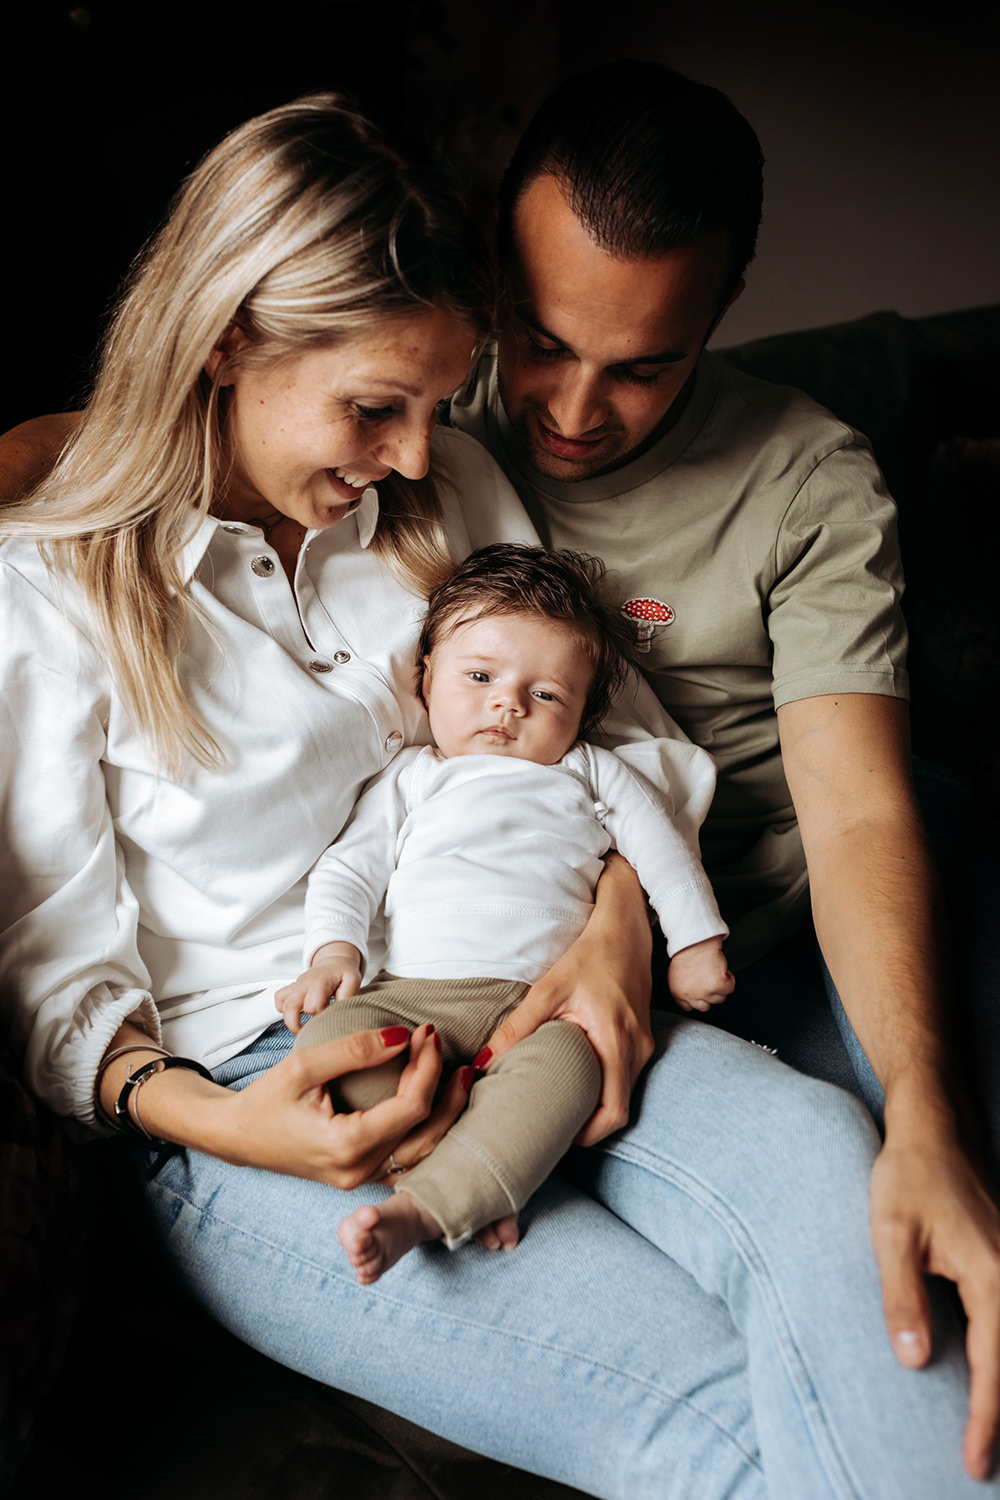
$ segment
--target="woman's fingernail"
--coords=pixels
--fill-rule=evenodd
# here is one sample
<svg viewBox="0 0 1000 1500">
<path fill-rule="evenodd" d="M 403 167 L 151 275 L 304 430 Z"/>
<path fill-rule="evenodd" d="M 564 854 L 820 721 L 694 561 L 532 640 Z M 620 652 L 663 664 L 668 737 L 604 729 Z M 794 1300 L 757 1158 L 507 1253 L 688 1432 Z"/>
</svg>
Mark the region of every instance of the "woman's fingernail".
<svg viewBox="0 0 1000 1500">
<path fill-rule="evenodd" d="M 390 1047 L 400 1045 L 408 1039 L 409 1035 L 408 1029 L 403 1025 L 384 1028 L 380 1033 L 383 1044 Z"/>
<path fill-rule="evenodd" d="M 427 1029 L 427 1035 L 430 1036 L 434 1035 L 436 1029 L 432 1023 L 426 1023 Z"/>
<path fill-rule="evenodd" d="M 461 1086 L 467 1094 L 470 1092 L 474 1081 L 475 1071 L 472 1066 L 466 1066 L 462 1068 L 459 1076 Z"/>
<path fill-rule="evenodd" d="M 493 1056 L 492 1048 L 484 1047 L 473 1060 L 472 1067 L 477 1070 L 481 1071 L 487 1068 Z"/>
<path fill-rule="evenodd" d="M 433 1042 L 439 1054 L 442 1052 L 442 1041 L 440 1035 L 434 1031 L 433 1036 Z"/>
</svg>

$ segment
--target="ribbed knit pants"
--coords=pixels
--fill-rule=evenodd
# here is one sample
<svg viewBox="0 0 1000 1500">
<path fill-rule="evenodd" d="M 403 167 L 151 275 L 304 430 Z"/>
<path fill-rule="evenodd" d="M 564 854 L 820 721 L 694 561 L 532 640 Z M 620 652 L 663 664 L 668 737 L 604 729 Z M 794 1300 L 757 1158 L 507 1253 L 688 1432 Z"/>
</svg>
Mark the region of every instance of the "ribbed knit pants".
<svg viewBox="0 0 1000 1500">
<path fill-rule="evenodd" d="M 597 1106 L 603 1082 L 599 1062 L 583 1031 L 572 1023 L 554 1019 L 500 1056 L 473 1086 L 466 1109 L 428 1158 L 403 1176 L 395 1187 L 412 1195 L 441 1225 L 447 1247 L 456 1249 L 479 1228 L 521 1208 L 554 1168 Z M 401 978 L 382 972 L 356 996 L 334 1002 L 302 1028 L 295 1046 L 319 1044 L 359 1031 L 403 1024 L 414 1028 L 430 1021 L 441 1036 L 444 1069 L 471 1062 L 499 1024 L 522 999 L 529 986 L 515 981 L 487 978 L 434 980 Z M 397 1059 L 380 1067 L 342 1076 L 330 1086 L 337 1109 L 366 1110 L 394 1093 L 405 1061 Z"/>
</svg>

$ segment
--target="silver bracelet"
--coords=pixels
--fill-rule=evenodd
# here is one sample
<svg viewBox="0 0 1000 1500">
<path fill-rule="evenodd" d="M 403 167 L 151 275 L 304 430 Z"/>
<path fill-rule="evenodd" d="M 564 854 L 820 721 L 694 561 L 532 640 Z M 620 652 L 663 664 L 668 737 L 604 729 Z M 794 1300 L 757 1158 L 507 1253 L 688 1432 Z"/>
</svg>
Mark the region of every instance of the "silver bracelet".
<svg viewBox="0 0 1000 1500">
<path fill-rule="evenodd" d="M 139 1044 L 128 1044 L 115 1049 L 102 1059 L 96 1075 L 94 1090 L 95 1114 L 100 1121 L 119 1134 L 129 1133 L 128 1127 L 113 1118 L 103 1108 L 100 1101 L 100 1086 L 105 1071 L 114 1060 L 125 1054 L 140 1050 L 156 1052 L 165 1057 L 170 1055 L 166 1050 L 156 1044 L 150 1042 Z"/>
</svg>

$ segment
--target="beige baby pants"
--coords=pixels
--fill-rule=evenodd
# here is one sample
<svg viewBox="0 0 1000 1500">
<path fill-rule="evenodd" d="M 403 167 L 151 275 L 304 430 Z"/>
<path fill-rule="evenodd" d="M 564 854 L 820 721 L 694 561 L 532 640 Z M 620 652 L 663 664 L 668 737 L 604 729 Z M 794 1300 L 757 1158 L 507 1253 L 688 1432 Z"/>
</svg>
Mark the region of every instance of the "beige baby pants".
<svg viewBox="0 0 1000 1500">
<path fill-rule="evenodd" d="M 474 1084 L 467 1107 L 429 1157 L 402 1177 L 395 1188 L 410 1193 L 441 1225 L 449 1249 L 464 1243 L 477 1229 L 519 1209 L 547 1177 L 598 1105 L 602 1083 L 600 1064 L 583 1031 L 573 1023 L 555 1019 L 500 1056 Z M 431 1022 L 441 1036 L 443 1067 L 448 1075 L 458 1064 L 471 1062 L 499 1024 L 528 991 L 526 983 L 488 978 L 434 980 L 401 978 L 382 972 L 356 996 L 335 1002 L 305 1025 L 294 1045 L 318 1044 L 362 1030 Z M 374 1069 L 345 1075 L 330 1085 L 337 1109 L 367 1109 L 394 1093 L 405 1061 L 398 1059 Z"/>
</svg>

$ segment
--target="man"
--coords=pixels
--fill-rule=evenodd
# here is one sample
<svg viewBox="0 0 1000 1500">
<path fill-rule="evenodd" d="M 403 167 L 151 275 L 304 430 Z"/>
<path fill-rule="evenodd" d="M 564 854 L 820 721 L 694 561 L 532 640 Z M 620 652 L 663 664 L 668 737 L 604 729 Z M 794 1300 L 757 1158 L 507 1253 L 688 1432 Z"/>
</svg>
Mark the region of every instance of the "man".
<svg viewBox="0 0 1000 1500">
<path fill-rule="evenodd" d="M 810 896 L 818 941 L 853 1030 L 877 1076 L 873 1106 L 884 1089 L 885 1142 L 872 1183 L 872 1233 L 883 1281 L 886 1320 L 900 1361 L 917 1368 L 931 1356 L 931 1335 L 923 1272 L 955 1280 L 967 1312 L 972 1388 L 964 1458 L 972 1475 L 988 1473 L 1000 1410 L 1000 1216 L 959 1142 L 959 1105 L 940 1034 L 946 967 L 938 945 L 935 881 L 911 776 L 895 514 L 865 440 L 796 393 L 737 375 L 702 352 L 742 289 L 760 218 L 762 157 L 754 132 L 723 95 L 654 64 L 623 62 L 569 81 L 538 111 L 514 154 L 501 187 L 499 228 L 505 303 L 498 343 L 469 391 L 453 403 L 451 420 L 484 442 L 513 481 L 545 541 L 602 555 L 623 612 L 636 621 L 639 657 L 663 705 L 719 765 L 719 789 L 703 838 L 703 852 L 733 934 L 727 948 L 734 966 L 754 961 L 807 920 Z M 602 1129 L 621 1123 L 643 1052 L 624 1002 L 620 1074 Z M 541 992 L 496 1041 L 501 1048 L 534 1027 L 547 1001 Z"/>
</svg>

